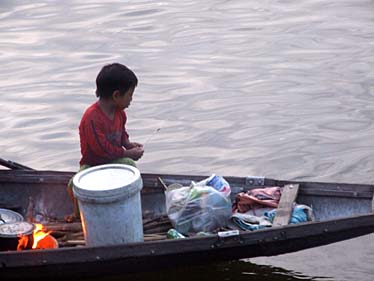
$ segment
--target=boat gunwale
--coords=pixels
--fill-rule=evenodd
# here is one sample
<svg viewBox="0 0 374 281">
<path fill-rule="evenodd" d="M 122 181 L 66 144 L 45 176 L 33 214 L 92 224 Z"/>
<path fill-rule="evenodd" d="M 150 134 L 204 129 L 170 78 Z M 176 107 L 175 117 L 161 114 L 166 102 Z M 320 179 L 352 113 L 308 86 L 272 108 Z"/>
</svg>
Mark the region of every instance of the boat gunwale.
<svg viewBox="0 0 374 281">
<path fill-rule="evenodd" d="M 264 178 L 264 186 L 283 186 L 287 184 L 293 184 L 298 183 L 300 186 L 299 194 L 310 196 L 323 196 L 372 199 L 374 192 L 374 185 L 370 184 L 345 183 L 325 182 L 300 181 L 292 180 L 277 180 L 269 178 Z M 56 171 L 45 170 L 41 171 L 33 170 L 0 170 L 0 183 L 25 183 L 46 185 L 51 184 L 66 184 L 74 174 L 74 172 Z M 208 176 L 192 175 L 162 174 L 141 173 L 144 186 L 142 193 L 150 193 L 157 192 L 159 193 L 164 191 L 163 186 L 158 182 L 158 177 L 162 177 L 164 182 L 167 184 L 178 182 L 186 184 L 192 180 L 197 181 L 205 178 Z M 234 193 L 244 192 L 251 189 L 262 187 L 259 185 L 248 185 L 248 177 L 243 177 L 223 176 L 230 184 Z"/>
</svg>

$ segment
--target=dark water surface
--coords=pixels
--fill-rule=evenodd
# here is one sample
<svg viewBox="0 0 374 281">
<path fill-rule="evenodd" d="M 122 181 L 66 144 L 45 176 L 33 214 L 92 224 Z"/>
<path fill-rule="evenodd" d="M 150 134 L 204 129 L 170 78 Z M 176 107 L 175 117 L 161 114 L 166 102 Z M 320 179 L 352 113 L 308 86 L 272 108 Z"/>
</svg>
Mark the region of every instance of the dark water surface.
<svg viewBox="0 0 374 281">
<path fill-rule="evenodd" d="M 374 4 L 372 0 L 260 1 L 241 0 L 203 1 L 190 0 L 150 1 L 146 0 L 126 1 L 46 1 L 0 0 L 0 103 L 2 111 L 0 119 L 0 156 L 38 169 L 77 170 L 80 156 L 77 127 L 84 108 L 96 100 L 94 79 L 102 65 L 115 61 L 125 63 L 136 72 L 140 81 L 132 104 L 128 111 L 129 120 L 128 127 L 132 141 L 146 142 L 146 152 L 138 167 L 144 172 L 233 175 L 237 176 L 258 175 L 286 179 L 366 183 L 373 183 L 374 165 Z M 302 252 L 269 258 L 261 258 L 153 275 L 132 276 L 134 280 L 268 280 L 374 280 L 374 235 L 364 237 Z"/>
</svg>

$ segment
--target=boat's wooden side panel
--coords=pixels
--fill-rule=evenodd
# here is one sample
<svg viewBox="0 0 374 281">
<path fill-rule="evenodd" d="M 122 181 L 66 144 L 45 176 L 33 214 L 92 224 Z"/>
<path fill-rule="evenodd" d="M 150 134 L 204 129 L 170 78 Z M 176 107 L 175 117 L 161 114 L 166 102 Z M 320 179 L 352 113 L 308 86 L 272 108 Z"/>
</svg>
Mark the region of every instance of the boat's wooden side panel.
<svg viewBox="0 0 374 281">
<path fill-rule="evenodd" d="M 308 196 L 303 195 L 299 195 L 297 201 L 300 204 L 304 204 L 308 206 L 312 207 L 316 220 L 320 221 L 328 219 L 336 218 L 336 219 L 345 217 L 350 216 L 362 215 L 370 213 L 371 201 L 365 198 L 358 198 L 336 197 L 325 197 L 308 195 Z"/>
<path fill-rule="evenodd" d="M 0 208 L 4 208 L 14 210 L 26 217 L 33 217 L 40 221 L 45 221 L 57 219 L 62 219 L 65 215 L 73 213 L 73 206 L 67 192 L 67 185 L 70 179 L 75 174 L 68 172 L 41 171 L 5 170 L 0 170 Z M 156 185 L 145 177 L 145 183 L 142 192 L 142 205 L 144 216 L 156 216 L 165 214 L 165 206 L 164 189 L 157 185 L 156 179 Z"/>
<path fill-rule="evenodd" d="M 0 208 L 4 208 L 11 209 L 20 213 L 26 218 L 32 217 L 40 221 L 51 220 L 58 218 L 63 218 L 64 215 L 73 213 L 73 206 L 71 200 L 70 200 L 66 191 L 66 185 L 60 184 L 36 183 L 4 183 L 0 182 Z"/>
<path fill-rule="evenodd" d="M 265 186 L 283 186 L 287 184 L 300 184 L 299 195 L 331 196 L 353 198 L 372 198 L 374 190 L 374 185 L 364 184 L 331 183 L 315 182 L 290 181 L 277 180 L 265 178 L 261 184 Z M 59 184 L 66 185 L 70 178 L 75 174 L 72 172 L 45 171 L 5 170 L 0 170 L 0 183 L 7 184 L 12 183 Z M 206 176 L 186 175 L 151 174 L 143 173 L 142 176 L 143 182 L 147 192 L 155 191 L 156 192 L 162 192 L 164 189 L 158 179 L 160 176 L 167 185 L 177 182 L 187 186 L 193 181 L 198 181 L 207 177 Z M 261 186 L 250 184 L 257 181 L 252 181 L 250 177 L 237 177 L 225 176 L 225 178 L 230 184 L 234 193 L 258 187 Z"/>
<path fill-rule="evenodd" d="M 67 183 L 74 174 L 73 172 L 42 171 L 0 170 L 0 208 L 9 208 L 26 215 L 29 210 L 35 209 L 35 213 L 40 215 L 47 214 L 52 217 L 61 217 L 72 212 L 72 205 L 66 191 Z M 249 189 L 261 187 L 255 184 L 262 184 L 266 186 L 276 185 L 281 186 L 288 184 L 300 184 L 298 202 L 311 206 L 315 211 L 317 219 L 326 219 L 334 217 L 342 217 L 355 214 L 365 214 L 371 211 L 371 204 L 374 192 L 374 185 L 309 182 L 283 181 L 277 180 L 242 177 L 226 177 L 232 189 L 232 200 L 235 200 L 235 193 L 244 192 Z M 192 175 L 142 174 L 143 183 L 142 198 L 142 206 L 145 214 L 156 215 L 165 214 L 164 188 L 158 178 L 162 178 L 167 185 L 176 182 L 188 186 L 192 181 L 198 181 L 207 177 Z"/>
</svg>

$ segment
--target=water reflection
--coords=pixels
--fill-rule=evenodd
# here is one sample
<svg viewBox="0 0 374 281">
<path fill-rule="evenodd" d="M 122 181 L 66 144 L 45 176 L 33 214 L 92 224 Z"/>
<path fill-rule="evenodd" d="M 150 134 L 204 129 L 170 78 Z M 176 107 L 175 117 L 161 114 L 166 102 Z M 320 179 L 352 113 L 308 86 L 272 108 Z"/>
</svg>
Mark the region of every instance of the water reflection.
<svg viewBox="0 0 374 281">
<path fill-rule="evenodd" d="M 153 273 L 131 274 L 123 276 L 102 279 L 102 281 L 117 281 L 125 280 L 142 281 L 146 280 L 151 281 L 197 280 L 202 281 L 220 280 L 231 281 L 261 281 L 265 280 L 280 281 L 306 280 L 315 281 L 329 281 L 335 279 L 328 277 L 323 277 L 319 276 L 313 277 L 307 276 L 297 272 L 290 271 L 280 268 L 263 265 L 256 265 L 249 262 L 237 261 L 219 264 L 190 267 L 186 268 L 170 269 L 166 271 L 162 271 Z M 84 281 L 101 281 L 100 279 L 88 279 Z"/>
</svg>

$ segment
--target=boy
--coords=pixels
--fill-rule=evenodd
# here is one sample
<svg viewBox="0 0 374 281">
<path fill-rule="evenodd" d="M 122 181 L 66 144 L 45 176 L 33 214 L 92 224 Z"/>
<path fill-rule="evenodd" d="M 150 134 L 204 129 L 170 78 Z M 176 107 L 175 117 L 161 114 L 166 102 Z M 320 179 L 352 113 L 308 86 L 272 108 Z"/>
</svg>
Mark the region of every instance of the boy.
<svg viewBox="0 0 374 281">
<path fill-rule="evenodd" d="M 103 66 L 96 79 L 96 95 L 99 99 L 86 110 L 82 118 L 79 126 L 80 144 L 82 157 L 80 161 L 80 171 L 93 166 L 104 164 L 113 163 L 126 164 L 136 166 L 135 161 L 141 158 L 144 152 L 143 145 L 135 142 L 130 142 L 125 126 L 127 119 L 124 109 L 128 107 L 132 100 L 133 94 L 138 82 L 136 75 L 124 65 L 116 63 Z M 74 203 L 74 214 L 65 218 L 66 220 L 71 221 L 79 217 L 79 211 L 77 201 L 72 192 L 73 183 L 71 178 L 68 185 L 68 193 Z"/>
</svg>

